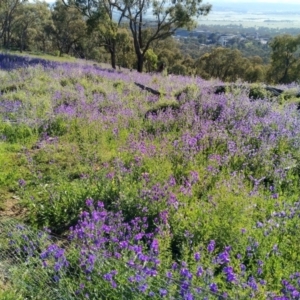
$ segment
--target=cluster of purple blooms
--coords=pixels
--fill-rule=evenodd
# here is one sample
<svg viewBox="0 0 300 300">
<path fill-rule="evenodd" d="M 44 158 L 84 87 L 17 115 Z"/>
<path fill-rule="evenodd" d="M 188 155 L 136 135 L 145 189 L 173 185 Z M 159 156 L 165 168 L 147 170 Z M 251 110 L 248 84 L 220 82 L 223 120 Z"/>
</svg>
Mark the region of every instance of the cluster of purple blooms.
<svg viewBox="0 0 300 300">
<path fill-rule="evenodd" d="M 207 299 L 229 299 L 242 293 L 250 298 L 257 298 L 261 292 L 261 287 L 267 286 L 267 282 L 259 278 L 264 264 L 260 259 L 257 263 L 257 274 L 249 273 L 244 263 L 245 257 L 238 255 L 239 268 L 232 264 L 235 260 L 231 255 L 231 246 L 226 246 L 222 251 L 218 251 L 216 241 L 211 240 L 206 248 L 193 254 L 193 264 L 189 264 L 184 261 L 174 262 L 168 267 L 161 264 L 159 242 L 161 231 L 154 233 L 148 232 L 147 218 L 136 218 L 126 223 L 121 213 L 108 212 L 101 201 L 96 202 L 91 199 L 87 199 L 86 204 L 90 211 L 82 211 L 78 224 L 70 229 L 70 240 L 65 249 L 53 242 L 38 254 L 38 249 L 33 247 L 29 253 L 25 248 L 19 249 L 31 257 L 39 255 L 42 269 L 51 271 L 53 284 L 59 284 L 62 279 L 69 278 L 76 289 L 76 297 L 83 297 L 93 296 L 96 282 L 102 292 L 131 295 L 139 294 L 141 299 L 149 297 L 175 299 L 201 299 L 207 297 Z M 268 299 L 299 299 L 300 277 L 299 272 L 290 276 L 289 280 L 283 279 L 282 284 L 281 295 L 267 291 Z M 24 236 L 24 228 L 19 226 L 18 231 L 22 240 L 30 243 L 30 238 Z M 252 246 L 248 247 L 246 253 L 251 253 L 259 246 L 252 240 Z M 80 279 L 76 283 L 71 281 L 73 276 Z M 73 269 L 77 270 L 77 274 L 71 274 Z M 50 240 L 48 233 L 46 233 L 48 244 Z M 73 260 L 75 250 L 77 260 Z M 16 246 L 12 239 L 11 246 Z"/>
<path fill-rule="evenodd" d="M 65 250 L 55 244 L 52 244 L 47 247 L 45 251 L 44 251 L 40 254 L 40 258 L 42 261 L 43 267 L 48 268 L 49 266 L 50 265 L 54 272 L 53 279 L 56 283 L 60 280 L 60 276 L 62 276 L 63 271 L 69 267 L 69 263 L 65 255 Z"/>
<path fill-rule="evenodd" d="M 210 83 L 201 79 L 176 76 L 164 79 L 165 98 L 169 101 L 180 86 L 193 85 L 202 89 L 193 99 L 188 99 L 188 93 L 180 94 L 178 109 L 161 110 L 146 119 L 141 118 L 150 106 L 158 102 L 159 98 L 147 94 L 144 99 L 137 97 L 133 104 L 131 92 L 141 93 L 132 81 L 160 90 L 160 77 L 154 78 L 147 74 L 123 73 L 82 65 L 61 64 L 0 55 L 0 62 L 4 69 L 39 64 L 58 82 L 66 88 L 54 91 L 49 104 L 56 117 L 61 117 L 66 123 L 76 119 L 94 126 L 100 133 L 105 132 L 107 138 L 117 145 L 116 150 L 125 154 L 122 158 L 113 160 L 111 168 L 105 175 L 106 181 L 116 183 L 120 177 L 128 175 L 130 184 L 134 182 L 137 192 L 128 206 L 124 199 L 115 199 L 118 212 L 106 211 L 103 203 L 86 199 L 88 210 L 81 213 L 78 223 L 70 229 L 70 242 L 66 248 L 52 243 L 40 251 L 41 244 L 32 243 L 27 235 L 22 232 L 21 245 L 12 239 L 11 244 L 15 251 L 29 257 L 39 257 L 42 267 L 50 273 L 57 286 L 68 276 L 75 287 L 77 297 L 86 297 L 96 289 L 117 295 L 124 293 L 129 300 L 133 294 L 145 297 L 180 299 L 228 298 L 242 294 L 246 297 L 259 298 L 267 295 L 271 299 L 299 299 L 299 273 L 281 281 L 282 288 L 273 293 L 268 293 L 268 282 L 264 281 L 265 265 L 261 257 L 280 257 L 281 250 L 272 234 L 276 233 L 279 240 L 297 233 L 298 227 L 300 202 L 283 204 L 268 214 L 268 219 L 258 219 L 253 229 L 264 237 L 274 241 L 269 252 L 259 256 L 259 243 L 254 239 L 249 238 L 249 242 L 243 253 L 233 258 L 233 247 L 220 245 L 217 238 L 199 249 L 190 248 L 186 261 L 179 259 L 174 263 L 169 262 L 172 253 L 168 252 L 168 259 L 164 260 L 166 254 L 159 248 L 166 234 L 172 239 L 175 229 L 170 220 L 175 213 L 184 215 L 185 210 L 195 208 L 188 203 L 193 201 L 197 187 L 208 182 L 212 190 L 218 186 L 213 183 L 224 180 L 221 173 L 230 170 L 231 174 L 245 173 L 243 185 L 238 187 L 242 190 L 249 185 L 249 197 L 258 197 L 264 184 L 272 184 L 269 188 L 270 196 L 265 202 L 278 201 L 280 194 L 289 189 L 291 177 L 297 183 L 297 165 L 296 160 L 300 143 L 300 129 L 299 114 L 293 104 L 278 108 L 276 104 L 263 100 L 251 101 L 246 93 L 240 92 L 239 99 L 233 94 L 214 95 Z M 159 162 L 167 160 L 173 170 L 186 172 L 181 176 L 171 176 L 163 181 L 153 181 L 144 164 L 149 159 Z M 2 99 L 0 113 L 5 118 L 22 120 L 20 116 L 27 109 L 22 102 Z M 108 92 L 97 84 L 99 78 L 126 84 L 121 98 L 119 91 Z M 47 132 L 55 120 L 50 113 L 37 123 Z M 91 84 L 98 87 L 90 91 L 79 80 L 88 77 L 97 79 Z M 30 179 L 19 179 L 19 186 L 22 191 L 30 184 Z M 192 240 L 194 235 L 183 228 L 185 240 Z M 205 176 L 200 176 L 196 169 L 204 164 Z M 80 179 L 88 181 L 89 175 L 83 174 Z M 133 180 L 134 176 L 138 178 L 138 185 Z M 143 168 L 143 173 L 134 172 Z M 125 195 L 123 189 L 118 196 Z M 124 143 L 119 142 L 127 135 Z M 72 281 L 75 274 L 77 282 Z"/>
<path fill-rule="evenodd" d="M 12 70 L 19 68 L 29 67 L 30 66 L 43 65 L 44 67 L 48 67 L 48 68 L 56 66 L 56 63 L 42 59 L 19 56 L 4 54 L 0 53 L 0 61 L 1 69 L 9 71 Z"/>
<path fill-rule="evenodd" d="M 214 282 L 210 282 L 207 287 L 197 287 L 193 279 L 201 278 L 205 271 L 200 264 L 194 274 L 183 260 L 180 264 L 174 263 L 165 275 L 160 274 L 161 264 L 159 257 L 159 243 L 152 233 L 146 233 L 147 227 L 147 220 L 137 218 L 128 223 L 124 222 L 121 213 L 110 213 L 105 210 L 102 202 L 98 202 L 94 205 L 93 199 L 87 199 L 86 204 L 92 210 L 89 212 L 82 212 L 80 221 L 75 227 L 71 228 L 70 240 L 80 246 L 80 255 L 79 264 L 88 281 L 94 280 L 93 275 L 97 278 L 100 274 L 99 271 L 108 268 L 104 263 L 110 260 L 118 261 L 126 266 L 125 271 L 121 269 L 110 270 L 102 274 L 102 278 L 111 285 L 111 288 L 118 289 L 120 278 L 126 272 L 127 280 L 126 286 L 134 292 L 138 292 L 151 297 L 157 296 L 162 297 L 172 296 L 175 286 L 175 294 L 182 299 L 195 299 L 199 293 L 217 294 L 218 290 L 218 285 Z M 228 254 L 228 248 L 216 258 L 217 264 L 225 265 L 229 261 Z M 211 241 L 208 247 L 208 252 L 214 252 L 215 242 Z M 197 263 L 200 261 L 201 256 L 199 252 L 195 252 L 194 258 Z M 228 275 L 233 274 L 229 267 L 225 267 L 224 270 Z M 84 289 L 80 288 L 77 293 Z M 234 282 L 230 278 L 229 282 Z"/>
</svg>

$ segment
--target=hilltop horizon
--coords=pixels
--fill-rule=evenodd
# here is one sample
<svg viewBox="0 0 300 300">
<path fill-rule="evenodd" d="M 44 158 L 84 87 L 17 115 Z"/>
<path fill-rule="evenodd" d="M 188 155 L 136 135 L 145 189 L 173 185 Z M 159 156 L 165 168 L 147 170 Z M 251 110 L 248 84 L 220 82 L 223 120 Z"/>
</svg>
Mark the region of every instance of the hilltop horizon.
<svg viewBox="0 0 300 300">
<path fill-rule="evenodd" d="M 282 9 L 286 10 L 290 8 L 290 5 L 298 7 L 300 7 L 300 3 L 298 1 L 292 0 L 288 0 L 283 3 L 281 1 L 273 0 L 266 0 L 262 1 L 258 0 L 254 0 L 250 2 L 249 0 L 238 0 L 240 1 L 234 0 L 229 0 L 224 3 L 224 1 L 220 0 L 212 0 L 208 1 L 203 1 L 203 3 L 209 3 L 215 6 L 215 5 L 219 6 L 221 5 L 226 7 L 226 6 L 234 4 L 234 6 L 243 6 L 247 5 L 254 6 L 266 6 L 264 5 L 270 6 L 270 4 L 274 10 L 278 6 L 282 8 Z M 52 0 L 51 0 L 43 0 L 46 2 L 50 4 L 52 4 L 56 2 Z M 289 7 L 286 7 L 288 3 Z M 274 9 L 274 5 L 276 6 Z"/>
</svg>

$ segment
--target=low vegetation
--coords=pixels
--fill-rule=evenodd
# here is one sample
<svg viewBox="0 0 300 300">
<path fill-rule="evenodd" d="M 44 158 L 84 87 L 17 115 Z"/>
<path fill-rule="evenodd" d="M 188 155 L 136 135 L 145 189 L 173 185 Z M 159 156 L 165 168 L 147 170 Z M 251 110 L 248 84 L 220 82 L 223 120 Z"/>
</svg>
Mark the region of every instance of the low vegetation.
<svg viewBox="0 0 300 300">
<path fill-rule="evenodd" d="M 300 119 L 297 103 L 298 84 L 276 86 L 283 91 L 279 97 L 271 95 L 260 85 L 251 86 L 244 84 L 216 93 L 216 87 L 225 85 L 219 80 L 205 80 L 198 77 L 170 76 L 104 69 L 84 62 L 62 63 L 5 55 L 1 55 L 0 110 L 0 206 L 1 210 L 0 251 L 0 286 L 5 287 L 0 293 L 0 299 L 273 299 L 298 299 L 300 290 L 299 202 L 300 174 Z M 19 215 L 6 217 L 12 200 Z M 160 92 L 155 94 L 140 85 Z M 5 284 L 1 283 L 2 274 L 5 278 Z"/>
</svg>

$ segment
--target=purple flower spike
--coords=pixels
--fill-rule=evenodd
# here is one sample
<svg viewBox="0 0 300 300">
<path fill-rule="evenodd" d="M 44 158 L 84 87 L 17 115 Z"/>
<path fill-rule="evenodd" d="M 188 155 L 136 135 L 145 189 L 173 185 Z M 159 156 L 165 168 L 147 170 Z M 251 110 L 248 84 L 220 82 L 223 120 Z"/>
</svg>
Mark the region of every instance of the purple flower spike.
<svg viewBox="0 0 300 300">
<path fill-rule="evenodd" d="M 182 268 L 180 271 L 180 275 L 190 280 L 191 280 L 193 275 L 191 274 L 187 268 Z"/>
<path fill-rule="evenodd" d="M 97 205 L 98 208 L 102 208 L 103 210 L 104 206 L 104 203 L 100 201 L 99 202 L 98 200 Z"/>
<path fill-rule="evenodd" d="M 258 289 L 256 281 L 255 281 L 254 277 L 250 277 L 248 283 L 248 285 L 251 289 L 252 287 L 252 290 L 256 291 Z"/>
<path fill-rule="evenodd" d="M 151 250 L 155 253 L 157 254 L 159 250 L 158 249 L 159 245 L 157 240 L 155 239 L 154 239 L 151 244 Z"/>
<path fill-rule="evenodd" d="M 240 264 L 240 267 L 241 271 L 245 271 L 246 270 L 246 266 L 244 264 Z"/>
<path fill-rule="evenodd" d="M 161 297 L 165 297 L 167 294 L 168 293 L 167 290 L 163 289 L 161 289 L 160 288 L 159 293 Z"/>
<path fill-rule="evenodd" d="M 292 294 L 293 299 L 299 299 L 300 293 L 300 292 L 296 291 L 298 290 L 293 290 L 291 294 Z"/>
<path fill-rule="evenodd" d="M 218 288 L 216 283 L 211 283 L 209 287 L 210 287 L 210 291 L 214 293 L 217 293 L 218 292 Z"/>
<path fill-rule="evenodd" d="M 148 285 L 146 284 L 144 284 L 140 286 L 139 285 L 138 289 L 140 292 L 145 293 L 148 288 Z"/>
<path fill-rule="evenodd" d="M 190 182 L 192 185 L 198 182 L 199 180 L 199 176 L 198 172 L 194 171 L 191 171 L 190 174 Z"/>
<path fill-rule="evenodd" d="M 225 251 L 219 254 L 218 257 L 218 262 L 221 264 L 225 264 L 230 262 L 229 254 L 225 249 Z"/>
<path fill-rule="evenodd" d="M 89 206 L 89 207 L 93 205 L 93 199 L 89 198 L 87 199 L 86 200 L 86 205 Z"/>
<path fill-rule="evenodd" d="M 199 252 L 198 252 L 194 254 L 195 261 L 198 262 L 199 261 L 201 256 Z"/>
<path fill-rule="evenodd" d="M 203 274 L 203 269 L 200 265 L 197 269 L 196 276 L 199 277 Z"/>
<path fill-rule="evenodd" d="M 215 241 L 213 240 L 211 240 L 207 248 L 208 252 L 212 253 L 214 251 L 215 247 Z"/>
<path fill-rule="evenodd" d="M 223 271 L 226 275 L 226 278 L 227 282 L 231 283 L 235 283 L 236 281 L 236 275 L 235 275 L 232 267 L 230 266 L 226 267 L 223 270 Z"/>
<path fill-rule="evenodd" d="M 171 186 L 175 186 L 176 185 L 176 181 L 174 177 L 172 176 L 170 176 L 169 181 L 169 185 Z"/>
<path fill-rule="evenodd" d="M 19 179 L 19 181 L 18 182 L 20 187 L 24 187 L 26 185 L 26 181 L 23 179 Z"/>
</svg>

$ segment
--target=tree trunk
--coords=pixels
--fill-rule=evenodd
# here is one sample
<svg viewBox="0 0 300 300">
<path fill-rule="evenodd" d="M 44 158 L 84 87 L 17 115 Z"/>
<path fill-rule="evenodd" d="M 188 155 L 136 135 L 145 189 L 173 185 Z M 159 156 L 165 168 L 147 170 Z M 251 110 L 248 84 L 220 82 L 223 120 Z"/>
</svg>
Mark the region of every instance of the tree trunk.
<svg viewBox="0 0 300 300">
<path fill-rule="evenodd" d="M 11 37 L 10 32 L 8 29 L 7 36 L 7 49 L 10 50 L 10 39 Z"/>
<path fill-rule="evenodd" d="M 20 46 L 20 53 L 24 52 L 23 51 L 23 47 L 24 49 L 23 44 L 23 39 L 24 41 L 23 37 L 23 33 L 21 33 Z"/>
<path fill-rule="evenodd" d="M 3 47 L 6 48 L 7 48 L 7 41 L 6 36 L 6 32 L 4 32 L 3 39 Z"/>
<path fill-rule="evenodd" d="M 135 52 L 137 60 L 137 71 L 140 73 L 144 72 L 143 71 L 144 59 L 144 55 L 140 50 L 139 45 L 136 41 L 136 43 L 134 43 L 135 48 Z"/>
<path fill-rule="evenodd" d="M 111 65 L 113 69 L 116 69 L 116 57 L 115 44 L 113 44 L 110 50 L 111 60 Z"/>
<path fill-rule="evenodd" d="M 138 54 L 140 55 L 137 55 L 137 71 L 140 73 L 144 72 L 143 71 L 144 60 L 144 56 L 142 54 Z"/>
<path fill-rule="evenodd" d="M 290 62 L 288 58 L 286 58 L 284 73 L 282 77 L 281 78 L 280 80 L 279 78 L 279 83 L 287 83 L 288 72 L 290 67 Z"/>
</svg>

